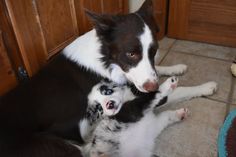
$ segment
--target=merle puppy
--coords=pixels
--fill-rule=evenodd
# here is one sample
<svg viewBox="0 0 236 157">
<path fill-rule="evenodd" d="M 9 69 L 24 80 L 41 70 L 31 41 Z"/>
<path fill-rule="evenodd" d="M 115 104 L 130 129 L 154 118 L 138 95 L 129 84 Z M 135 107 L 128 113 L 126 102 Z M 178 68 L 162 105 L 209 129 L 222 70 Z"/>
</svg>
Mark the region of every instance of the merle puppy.
<svg viewBox="0 0 236 157">
<path fill-rule="evenodd" d="M 156 95 L 155 101 L 149 102 L 143 102 L 142 104 L 130 105 L 127 106 L 126 103 L 137 97 L 133 94 L 128 86 L 116 86 L 115 84 L 111 83 L 102 82 L 93 87 L 88 99 L 89 105 L 87 110 L 88 114 L 87 118 L 81 121 L 81 132 L 83 132 L 82 137 L 87 143 L 86 145 L 81 147 L 81 149 L 85 156 L 92 157 L 97 157 L 104 154 L 110 157 L 149 157 L 153 156 L 152 150 L 154 146 L 156 137 L 169 125 L 182 120 L 188 116 L 188 110 L 184 108 L 174 111 L 166 111 L 157 115 L 153 112 L 158 106 L 163 105 L 164 99 L 168 99 L 168 95 L 177 87 L 177 77 L 171 77 L 164 82 L 160 87 Z M 124 119 L 122 113 L 129 113 Z"/>
</svg>

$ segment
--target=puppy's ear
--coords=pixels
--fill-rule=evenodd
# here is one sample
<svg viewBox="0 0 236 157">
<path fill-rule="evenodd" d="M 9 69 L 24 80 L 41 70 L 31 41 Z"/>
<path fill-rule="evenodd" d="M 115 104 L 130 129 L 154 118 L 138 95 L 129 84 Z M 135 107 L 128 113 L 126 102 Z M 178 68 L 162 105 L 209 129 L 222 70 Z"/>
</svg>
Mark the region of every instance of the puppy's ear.
<svg viewBox="0 0 236 157">
<path fill-rule="evenodd" d="M 145 0 L 145 1 L 142 5 L 137 12 L 138 13 L 142 16 L 143 14 L 143 16 L 147 15 L 148 16 L 153 15 L 153 4 L 152 0 Z"/>
<path fill-rule="evenodd" d="M 96 30 L 99 32 L 97 33 L 101 33 L 105 32 L 110 31 L 113 26 L 114 28 L 115 23 L 113 19 L 112 20 L 112 16 L 108 15 L 97 14 L 86 9 L 85 10 L 86 15 L 87 15 L 90 19 L 94 25 Z"/>
</svg>

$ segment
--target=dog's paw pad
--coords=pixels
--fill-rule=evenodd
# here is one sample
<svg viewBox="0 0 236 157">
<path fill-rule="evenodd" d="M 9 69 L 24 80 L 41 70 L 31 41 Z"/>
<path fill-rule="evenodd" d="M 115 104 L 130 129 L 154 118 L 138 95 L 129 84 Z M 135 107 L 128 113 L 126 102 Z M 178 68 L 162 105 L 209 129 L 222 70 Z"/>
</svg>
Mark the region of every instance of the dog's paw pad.
<svg viewBox="0 0 236 157">
<path fill-rule="evenodd" d="M 179 120 L 183 120 L 187 118 L 188 117 L 190 112 L 189 111 L 187 108 L 183 108 L 176 110 L 176 115 Z"/>
<path fill-rule="evenodd" d="M 217 83 L 213 81 L 209 82 L 208 82 L 202 85 L 202 90 L 203 94 L 202 92 L 203 96 L 208 96 L 214 94 L 217 90 Z"/>
</svg>

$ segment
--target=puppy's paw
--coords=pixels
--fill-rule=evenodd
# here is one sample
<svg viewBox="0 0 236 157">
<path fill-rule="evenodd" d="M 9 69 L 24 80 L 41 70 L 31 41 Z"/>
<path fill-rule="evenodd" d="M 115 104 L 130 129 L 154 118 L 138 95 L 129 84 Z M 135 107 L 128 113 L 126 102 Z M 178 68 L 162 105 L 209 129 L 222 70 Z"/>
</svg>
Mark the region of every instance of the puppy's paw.
<svg viewBox="0 0 236 157">
<path fill-rule="evenodd" d="M 217 90 L 217 83 L 213 81 L 209 82 L 206 82 L 208 83 L 203 84 L 200 86 L 202 94 L 202 96 L 206 96 L 213 95 Z"/>
<path fill-rule="evenodd" d="M 173 92 L 174 89 L 176 89 L 178 82 L 178 78 L 174 76 L 169 78 L 160 86 L 159 90 L 162 94 L 167 95 L 168 95 L 172 92 Z"/>
<path fill-rule="evenodd" d="M 190 112 L 189 111 L 187 108 L 182 108 L 175 111 L 176 112 L 176 116 L 179 122 L 180 121 L 186 119 L 189 115 Z"/>
<path fill-rule="evenodd" d="M 173 123 L 181 121 L 185 119 L 189 116 L 189 110 L 186 108 L 182 108 L 171 112 L 171 114 L 169 118 L 170 122 Z"/>
</svg>

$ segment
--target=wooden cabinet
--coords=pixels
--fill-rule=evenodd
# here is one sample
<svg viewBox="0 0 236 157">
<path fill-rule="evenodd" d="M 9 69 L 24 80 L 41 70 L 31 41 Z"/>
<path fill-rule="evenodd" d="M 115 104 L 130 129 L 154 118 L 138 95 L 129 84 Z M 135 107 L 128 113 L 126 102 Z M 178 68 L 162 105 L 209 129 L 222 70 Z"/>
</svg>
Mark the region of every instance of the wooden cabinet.
<svg viewBox="0 0 236 157">
<path fill-rule="evenodd" d="M 160 40 L 165 36 L 166 32 L 167 15 L 167 0 L 153 0 L 154 8 L 154 16 L 159 27 L 159 31 L 157 35 L 158 39 L 159 40 Z"/>
<path fill-rule="evenodd" d="M 31 76 L 37 72 L 46 62 L 50 57 L 56 53 L 70 42 L 77 37 L 78 33 L 75 10 L 73 5 L 72 0 L 36 0 L 38 1 L 30 0 L 23 0 L 19 1 L 11 0 L 5 0 L 6 4 L 10 18 L 20 50 L 21 55 L 27 71 L 29 74 Z"/>
<path fill-rule="evenodd" d="M 2 33 L 0 29 L 0 95 L 4 94 L 6 92 L 12 88 L 17 84 L 17 80 L 13 69 L 8 56 L 6 52 L 6 48 L 5 48 L 2 36 Z"/>
<path fill-rule="evenodd" d="M 109 13 L 113 14 L 124 13 L 128 13 L 128 0 L 75 0 L 75 5 L 77 16 L 77 21 L 79 21 L 80 22 L 79 27 L 79 33 L 80 35 L 92 29 L 92 25 L 85 13 L 85 9 L 98 13 Z"/>
<path fill-rule="evenodd" d="M 37 0 L 33 3 L 36 8 L 36 9 L 39 20 L 46 46 L 47 56 L 48 58 L 57 52 L 63 45 L 67 45 L 68 43 L 69 42 L 76 38 L 78 34 L 78 30 L 74 5 L 74 1 L 72 0 Z"/>
<path fill-rule="evenodd" d="M 229 0 L 225 1 L 221 0 L 170 0 L 169 13 L 168 36 L 174 38 L 192 40 L 213 43 L 223 45 L 236 47 L 236 0 Z"/>
<path fill-rule="evenodd" d="M 103 0 L 102 3 L 103 9 L 103 13 L 109 13 L 114 14 L 123 13 L 127 13 L 128 11 L 128 0 Z"/>
<path fill-rule="evenodd" d="M 102 13 L 102 9 L 101 0 L 76 0 L 75 3 L 75 7 L 77 11 L 76 12 L 77 16 L 77 20 L 79 23 L 79 33 L 80 35 L 83 34 L 89 30 L 92 29 L 92 26 L 88 18 L 85 13 L 85 9 L 99 13 Z"/>
</svg>

